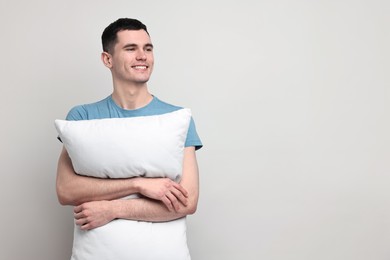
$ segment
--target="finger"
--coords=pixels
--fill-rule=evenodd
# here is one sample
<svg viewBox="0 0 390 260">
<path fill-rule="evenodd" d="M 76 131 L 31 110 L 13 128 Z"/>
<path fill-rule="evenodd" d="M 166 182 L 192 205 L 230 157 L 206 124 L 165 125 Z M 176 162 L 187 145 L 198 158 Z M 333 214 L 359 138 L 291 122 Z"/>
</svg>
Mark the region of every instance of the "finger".
<svg viewBox="0 0 390 260">
<path fill-rule="evenodd" d="M 170 211 L 174 210 L 173 209 L 173 206 L 170 200 L 167 196 L 166 196 L 161 199 L 163 200 L 161 200 L 168 209 Z"/>
<path fill-rule="evenodd" d="M 85 218 L 86 217 L 84 213 L 82 212 L 78 212 L 80 213 L 74 213 L 74 218 L 77 219 Z"/>
<path fill-rule="evenodd" d="M 75 206 L 74 209 L 74 213 L 80 213 L 78 212 L 82 211 L 82 205 L 78 205 L 80 206 Z"/>
<path fill-rule="evenodd" d="M 176 189 L 174 189 L 171 191 L 173 194 L 178 200 L 180 202 L 185 206 L 187 206 L 188 201 L 186 197 L 179 191 Z"/>
<path fill-rule="evenodd" d="M 90 223 L 87 223 L 81 226 L 80 227 L 81 230 L 88 230 L 92 229 L 92 227 Z"/>
<path fill-rule="evenodd" d="M 175 182 L 172 183 L 174 183 L 173 186 L 178 190 L 186 197 L 188 197 L 188 193 L 186 189 L 184 189 L 184 187 L 179 184 Z"/>
<path fill-rule="evenodd" d="M 82 219 L 77 219 L 75 222 L 76 225 L 81 226 L 88 224 L 88 222 L 87 218 L 80 218 Z"/>
<path fill-rule="evenodd" d="M 167 193 L 166 195 L 170 201 L 176 211 L 177 211 L 181 208 L 180 207 L 179 203 L 176 197 L 171 193 Z"/>
</svg>

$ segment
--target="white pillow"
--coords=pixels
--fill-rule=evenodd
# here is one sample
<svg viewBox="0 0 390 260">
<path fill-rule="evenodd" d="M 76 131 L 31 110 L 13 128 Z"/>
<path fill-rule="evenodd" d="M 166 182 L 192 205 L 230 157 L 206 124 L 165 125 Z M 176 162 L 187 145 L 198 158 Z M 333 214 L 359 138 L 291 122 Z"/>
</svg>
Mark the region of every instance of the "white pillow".
<svg viewBox="0 0 390 260">
<path fill-rule="evenodd" d="M 181 109 L 176 111 L 160 115 L 125 118 L 113 118 L 75 121 L 55 120 L 55 125 L 62 141 L 71 159 L 75 172 L 82 175 L 105 178 L 154 177 L 168 177 L 174 180 L 178 181 L 181 175 L 184 146 L 191 117 L 190 109 Z"/>
<path fill-rule="evenodd" d="M 68 152 L 75 170 L 79 174 L 103 178 L 125 178 L 138 176 L 151 177 L 168 177 L 177 181 L 181 178 L 184 146 L 191 117 L 190 109 L 181 109 L 170 113 L 153 116 L 89 120 L 74 121 L 56 120 L 55 125 L 60 137 Z M 143 259 L 190 260 L 186 237 L 186 219 L 182 218 L 173 221 L 157 223 L 119 219 L 113 221 L 103 226 L 87 231 L 83 231 L 75 224 L 74 231 L 74 239 L 71 259 L 116 260 Z"/>
<path fill-rule="evenodd" d="M 81 230 L 79 227 L 75 226 L 72 254 L 71 260 L 168 260 L 191 260 L 186 237 L 186 217 L 172 221 L 166 222 L 147 222 L 117 219 L 101 227 L 86 231 Z"/>
</svg>

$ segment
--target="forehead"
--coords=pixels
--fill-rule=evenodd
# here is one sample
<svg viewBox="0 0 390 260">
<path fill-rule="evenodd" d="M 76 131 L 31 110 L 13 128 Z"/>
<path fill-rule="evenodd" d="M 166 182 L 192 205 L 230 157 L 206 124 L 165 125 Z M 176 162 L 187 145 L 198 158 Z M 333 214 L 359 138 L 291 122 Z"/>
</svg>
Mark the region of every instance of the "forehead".
<svg viewBox="0 0 390 260">
<path fill-rule="evenodd" d="M 150 37 L 145 30 L 122 30 L 124 31 L 119 31 L 117 34 L 117 42 L 116 47 L 120 48 L 125 45 L 132 44 L 143 46 L 147 44 L 151 44 L 151 40 Z"/>
</svg>

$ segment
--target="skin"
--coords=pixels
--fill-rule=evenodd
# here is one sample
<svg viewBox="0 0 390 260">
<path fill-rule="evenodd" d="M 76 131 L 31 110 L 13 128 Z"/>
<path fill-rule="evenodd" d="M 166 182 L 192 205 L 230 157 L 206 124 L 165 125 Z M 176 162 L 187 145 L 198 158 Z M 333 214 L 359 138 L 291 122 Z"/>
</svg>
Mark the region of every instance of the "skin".
<svg viewBox="0 0 390 260">
<path fill-rule="evenodd" d="M 174 220 L 196 212 L 199 193 L 199 181 L 197 161 L 194 147 L 186 147 L 184 153 L 182 178 L 179 184 L 167 178 L 143 178 L 139 177 L 126 179 L 102 179 L 77 175 L 74 170 L 68 154 L 65 148 L 61 152 L 58 163 L 56 188 L 59 201 L 62 205 L 74 205 L 75 222 L 83 230 L 89 230 L 104 225 L 117 218 L 144 221 L 160 222 Z M 143 30 L 135 31 L 125 30 L 117 33 L 118 40 L 111 52 L 103 52 L 101 56 L 104 65 L 111 70 L 114 90 L 112 96 L 113 100 L 124 109 L 136 109 L 147 105 L 153 98 L 147 87 L 147 83 L 152 73 L 154 64 L 153 47 L 149 35 Z M 119 199 L 135 193 L 142 194 L 143 198 L 126 200 Z"/>
</svg>

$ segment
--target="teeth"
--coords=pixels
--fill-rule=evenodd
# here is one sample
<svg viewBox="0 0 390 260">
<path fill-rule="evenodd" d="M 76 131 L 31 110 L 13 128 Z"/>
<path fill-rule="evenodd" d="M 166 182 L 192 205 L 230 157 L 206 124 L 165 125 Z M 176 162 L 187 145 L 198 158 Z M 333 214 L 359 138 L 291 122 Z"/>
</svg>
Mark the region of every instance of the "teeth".
<svg viewBox="0 0 390 260">
<path fill-rule="evenodd" d="M 132 68 L 139 69 L 145 69 L 148 67 L 144 66 L 135 66 Z"/>
</svg>

